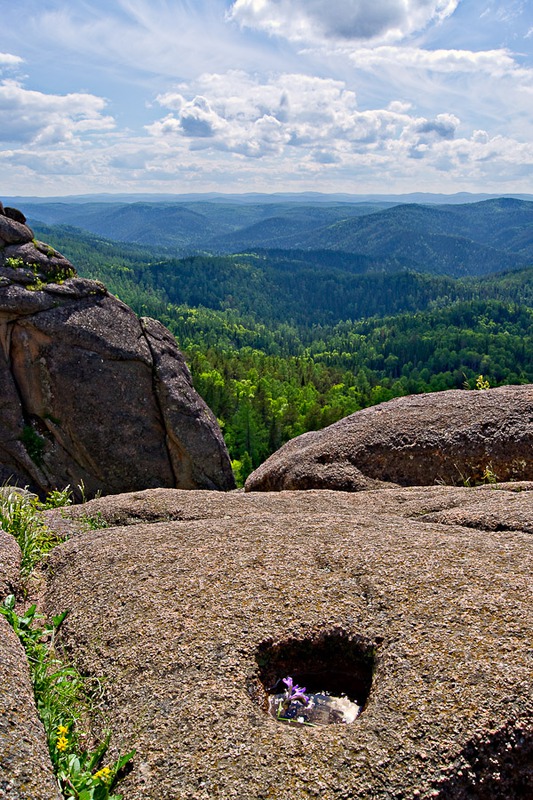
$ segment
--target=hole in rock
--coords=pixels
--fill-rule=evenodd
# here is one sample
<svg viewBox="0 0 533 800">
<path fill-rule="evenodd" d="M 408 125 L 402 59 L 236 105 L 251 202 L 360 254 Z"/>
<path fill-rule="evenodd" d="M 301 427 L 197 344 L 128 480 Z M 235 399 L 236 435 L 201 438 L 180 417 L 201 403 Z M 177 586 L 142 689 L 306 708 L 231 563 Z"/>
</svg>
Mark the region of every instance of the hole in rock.
<svg viewBox="0 0 533 800">
<path fill-rule="evenodd" d="M 301 639 L 292 638 L 281 642 L 264 642 L 258 649 L 256 658 L 259 668 L 260 687 L 257 696 L 259 703 L 273 716 L 283 723 L 316 725 L 352 723 L 364 710 L 371 690 L 377 648 L 382 640 L 372 640 L 340 630 L 334 630 Z"/>
</svg>

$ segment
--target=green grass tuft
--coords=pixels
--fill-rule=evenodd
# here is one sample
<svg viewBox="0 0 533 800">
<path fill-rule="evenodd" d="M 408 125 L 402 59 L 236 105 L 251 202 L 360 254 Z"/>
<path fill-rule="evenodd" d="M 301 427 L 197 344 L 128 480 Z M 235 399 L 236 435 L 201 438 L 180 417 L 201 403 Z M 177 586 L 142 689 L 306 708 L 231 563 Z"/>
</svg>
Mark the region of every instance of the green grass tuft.
<svg viewBox="0 0 533 800">
<path fill-rule="evenodd" d="M 0 495 L 0 525 L 3 530 L 14 537 L 19 545 L 22 553 L 21 570 L 21 577 L 27 579 L 39 561 L 54 547 L 64 541 L 63 537 L 53 532 L 46 526 L 38 512 L 43 509 L 57 507 L 53 504 L 58 502 L 65 506 L 64 492 L 55 492 L 48 496 L 47 501 L 43 504 L 34 496 L 29 493 L 14 489 L 5 488 Z"/>
</svg>

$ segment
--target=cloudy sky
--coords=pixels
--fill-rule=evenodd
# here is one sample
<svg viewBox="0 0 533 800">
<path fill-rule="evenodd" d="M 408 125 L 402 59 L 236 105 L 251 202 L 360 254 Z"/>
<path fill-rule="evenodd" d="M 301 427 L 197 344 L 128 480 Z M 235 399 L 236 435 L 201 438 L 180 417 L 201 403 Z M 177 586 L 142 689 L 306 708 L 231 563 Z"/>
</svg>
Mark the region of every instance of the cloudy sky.
<svg viewBox="0 0 533 800">
<path fill-rule="evenodd" d="M 259 192 L 300 191 L 382 193 L 418 191 L 516 193 L 533 191 L 533 7 L 532 0 L 20 0 L 2 3 L 0 37 L 0 195 L 62 195 L 99 192 Z"/>
</svg>

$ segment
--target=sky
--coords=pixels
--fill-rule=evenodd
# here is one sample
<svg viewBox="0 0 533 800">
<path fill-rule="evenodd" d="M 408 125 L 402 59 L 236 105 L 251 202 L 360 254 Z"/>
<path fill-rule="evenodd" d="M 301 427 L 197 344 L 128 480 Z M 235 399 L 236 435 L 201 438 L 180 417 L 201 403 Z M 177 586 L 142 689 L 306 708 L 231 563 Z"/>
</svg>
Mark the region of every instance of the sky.
<svg viewBox="0 0 533 800">
<path fill-rule="evenodd" d="M 0 196 L 57 196 L 94 193 L 289 192 L 406 193 L 415 191 L 453 193 L 462 191 L 505 194 L 533 192 L 533 2 L 529 0 L 15 0 L 1 0 L 0 55 Z"/>
</svg>

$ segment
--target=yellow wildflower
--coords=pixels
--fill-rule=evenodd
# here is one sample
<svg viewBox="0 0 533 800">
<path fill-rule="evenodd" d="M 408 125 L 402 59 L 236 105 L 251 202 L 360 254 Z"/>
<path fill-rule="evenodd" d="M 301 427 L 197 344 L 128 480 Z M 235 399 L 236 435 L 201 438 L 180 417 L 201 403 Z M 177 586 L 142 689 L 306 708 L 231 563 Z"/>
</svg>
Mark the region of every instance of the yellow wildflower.
<svg viewBox="0 0 533 800">
<path fill-rule="evenodd" d="M 67 727 L 63 725 L 59 725 L 57 729 L 57 734 L 60 736 L 65 736 L 67 733 L 68 735 L 68 727 Z"/>
<path fill-rule="evenodd" d="M 62 735 L 57 739 L 56 746 L 59 751 L 65 751 L 68 746 L 68 742 L 67 738 L 63 735 Z"/>
<path fill-rule="evenodd" d="M 99 779 L 104 783 L 108 782 L 111 777 L 111 770 L 107 765 L 93 775 L 93 779 Z"/>
</svg>

